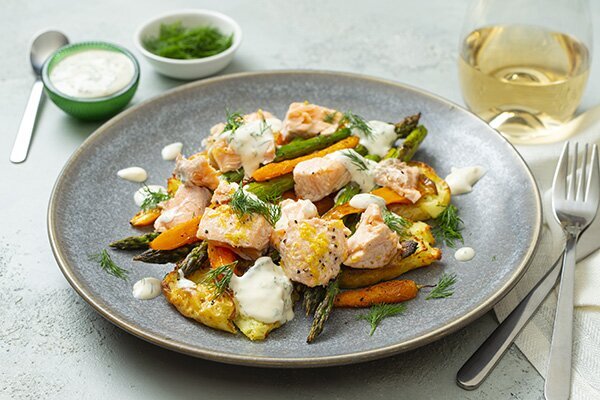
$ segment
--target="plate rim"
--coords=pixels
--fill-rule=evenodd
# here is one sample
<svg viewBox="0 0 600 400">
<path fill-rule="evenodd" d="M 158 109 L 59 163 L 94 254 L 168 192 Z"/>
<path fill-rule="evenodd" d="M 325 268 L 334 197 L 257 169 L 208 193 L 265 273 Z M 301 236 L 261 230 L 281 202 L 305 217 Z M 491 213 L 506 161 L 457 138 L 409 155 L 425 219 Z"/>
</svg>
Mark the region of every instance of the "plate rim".
<svg viewBox="0 0 600 400">
<path fill-rule="evenodd" d="M 542 227 L 542 204 L 539 189 L 530 168 L 515 147 L 503 136 L 479 117 L 462 106 L 433 93 L 407 84 L 362 74 L 336 71 L 300 69 L 244 72 L 224 75 L 187 83 L 152 97 L 122 112 L 100 126 L 91 134 L 84 141 L 70 157 L 61 170 L 53 186 L 47 209 L 47 232 L 52 251 L 59 268 L 72 288 L 103 317 L 125 331 L 152 344 L 181 353 L 213 361 L 237 365 L 267 367 L 321 367 L 359 363 L 390 356 L 429 344 L 467 325 L 487 312 L 515 286 L 527 270 L 539 243 Z M 463 316 L 445 325 L 413 339 L 375 349 L 339 355 L 284 358 L 269 356 L 262 357 L 223 353 L 216 351 L 183 344 L 169 337 L 149 333 L 133 324 L 117 316 L 93 296 L 77 278 L 57 240 L 57 214 L 56 201 L 61 188 L 65 182 L 70 170 L 82 154 L 100 138 L 109 128 L 128 116 L 153 103 L 181 92 L 227 80 L 271 76 L 273 75 L 311 75 L 349 78 L 370 81 L 412 91 L 433 99 L 474 117 L 505 141 L 520 161 L 530 181 L 535 199 L 535 209 L 536 229 L 533 238 L 521 263 L 504 285 L 485 301 Z"/>
</svg>

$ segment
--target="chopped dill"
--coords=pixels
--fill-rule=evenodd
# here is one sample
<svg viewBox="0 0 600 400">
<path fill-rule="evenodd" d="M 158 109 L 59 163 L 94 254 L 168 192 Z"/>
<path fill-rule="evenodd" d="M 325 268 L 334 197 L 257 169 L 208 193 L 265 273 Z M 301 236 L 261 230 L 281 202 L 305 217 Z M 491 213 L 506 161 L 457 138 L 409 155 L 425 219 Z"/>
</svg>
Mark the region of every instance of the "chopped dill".
<svg viewBox="0 0 600 400">
<path fill-rule="evenodd" d="M 458 209 L 450 203 L 445 210 L 435 219 L 435 225 L 433 229 L 433 233 L 438 240 L 445 242 L 447 246 L 454 248 L 456 245 L 456 241 L 464 242 L 463 237 L 461 232 L 463 228 L 463 221 L 458 215 Z"/>
<path fill-rule="evenodd" d="M 330 124 L 335 122 L 336 116 L 338 113 L 338 111 L 335 111 L 335 110 L 330 113 L 326 113 L 323 118 L 323 121 Z"/>
<path fill-rule="evenodd" d="M 454 292 L 454 285 L 457 279 L 455 274 L 448 274 L 444 273 L 440 278 L 434 289 L 430 292 L 425 300 L 446 298 L 452 296 Z"/>
<path fill-rule="evenodd" d="M 240 187 L 234 192 L 231 198 L 230 205 L 234 211 L 238 214 L 239 217 L 253 213 L 262 215 L 270 224 L 274 226 L 281 216 L 281 210 L 280 206 L 261 200 L 253 194 L 247 192 Z"/>
<path fill-rule="evenodd" d="M 351 128 L 355 128 L 359 130 L 363 133 L 365 137 L 369 138 L 372 134 L 372 129 L 365 120 L 365 119 L 358 115 L 350 111 L 348 111 L 343 114 L 342 120 L 346 125 L 347 127 Z"/>
<path fill-rule="evenodd" d="M 361 188 L 356 182 L 351 182 L 339 191 L 335 198 L 335 205 L 338 206 L 349 202 L 353 197 L 361 192 Z"/>
<path fill-rule="evenodd" d="M 100 253 L 88 255 L 88 259 L 91 261 L 97 262 L 103 270 L 109 274 L 121 279 L 127 280 L 129 271 L 128 271 L 116 265 L 105 248 Z"/>
<path fill-rule="evenodd" d="M 400 216 L 390 211 L 386 208 L 382 208 L 382 215 L 384 222 L 389 228 L 395 232 L 402 238 L 409 236 L 407 231 L 412 225 L 411 221 Z"/>
<path fill-rule="evenodd" d="M 223 132 L 229 131 L 233 133 L 237 129 L 244 123 L 243 115 L 241 113 L 237 112 L 231 112 L 227 109 L 226 112 L 227 117 L 225 125 L 223 129 Z"/>
<path fill-rule="evenodd" d="M 170 194 L 160 191 L 152 191 L 148 186 L 144 184 L 145 197 L 143 201 L 139 207 L 143 210 L 147 210 L 157 208 L 158 204 L 171 198 Z"/>
<path fill-rule="evenodd" d="M 237 263 L 237 260 L 232 263 L 226 264 L 211 270 L 206 274 L 202 282 L 206 284 L 209 284 L 214 286 L 216 290 L 215 297 L 220 296 L 229 286 L 232 277 L 234 268 Z"/>
<path fill-rule="evenodd" d="M 404 313 L 406 309 L 406 305 L 402 303 L 391 304 L 387 303 L 383 303 L 372 306 L 367 314 L 358 315 L 356 318 L 358 320 L 364 320 L 370 323 L 371 328 L 370 335 L 372 336 L 381 321 L 385 318 Z"/>
<path fill-rule="evenodd" d="M 346 157 L 349 158 L 352 163 L 353 164 L 354 164 L 359 171 L 365 171 L 369 170 L 369 166 L 367 164 L 366 160 L 359 154 L 356 151 L 352 150 L 346 150 L 341 153 Z"/>
<path fill-rule="evenodd" d="M 497 256 L 495 254 L 493 257 L 492 255 L 491 261 L 496 261 L 497 260 Z"/>
</svg>

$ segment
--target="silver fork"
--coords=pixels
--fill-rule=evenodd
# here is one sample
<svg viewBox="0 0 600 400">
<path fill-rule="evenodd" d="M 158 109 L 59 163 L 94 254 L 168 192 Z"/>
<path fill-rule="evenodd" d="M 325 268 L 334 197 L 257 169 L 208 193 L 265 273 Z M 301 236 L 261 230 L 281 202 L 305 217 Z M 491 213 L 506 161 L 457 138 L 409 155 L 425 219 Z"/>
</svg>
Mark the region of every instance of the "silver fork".
<svg viewBox="0 0 600 400">
<path fill-rule="evenodd" d="M 592 145 L 592 154 L 588 164 L 588 155 L 589 145 L 585 144 L 581 170 L 578 180 L 577 170 L 578 166 L 578 144 L 575 143 L 572 165 L 569 173 L 569 142 L 564 147 L 554 176 L 552 192 L 552 200 L 555 216 L 566 234 L 566 248 L 563 258 L 561 278 L 551 346 L 544 392 L 547 400 L 569 399 L 571 385 L 573 306 L 574 283 L 576 256 L 576 246 L 578 238 L 594 219 L 597 212 L 600 199 L 600 168 L 598 160 L 598 150 L 596 145 Z"/>
</svg>

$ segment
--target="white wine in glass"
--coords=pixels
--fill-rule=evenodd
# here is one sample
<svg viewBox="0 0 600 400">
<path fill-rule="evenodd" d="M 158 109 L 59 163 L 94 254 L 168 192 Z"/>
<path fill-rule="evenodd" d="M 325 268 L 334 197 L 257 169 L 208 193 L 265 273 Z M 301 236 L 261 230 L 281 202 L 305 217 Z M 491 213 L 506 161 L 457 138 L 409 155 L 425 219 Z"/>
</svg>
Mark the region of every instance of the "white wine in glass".
<svg viewBox="0 0 600 400">
<path fill-rule="evenodd" d="M 590 50 L 584 41 L 573 35 L 535 24 L 505 24 L 479 26 L 466 33 L 461 41 L 459 61 L 459 76 L 464 100 L 468 107 L 515 143 L 535 142 L 536 138 L 549 134 L 552 129 L 570 120 L 578 107 L 588 79 L 590 64 Z M 476 3 L 493 3 L 483 0 Z M 585 23 L 586 18 L 582 18 L 581 23 Z"/>
</svg>

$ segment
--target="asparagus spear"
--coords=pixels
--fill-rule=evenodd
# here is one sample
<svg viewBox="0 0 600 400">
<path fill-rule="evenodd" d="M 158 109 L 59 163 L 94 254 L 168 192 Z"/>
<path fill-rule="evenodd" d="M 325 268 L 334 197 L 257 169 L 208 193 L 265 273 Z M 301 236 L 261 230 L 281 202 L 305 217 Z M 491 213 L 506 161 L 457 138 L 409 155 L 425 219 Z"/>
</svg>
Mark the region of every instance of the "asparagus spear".
<svg viewBox="0 0 600 400">
<path fill-rule="evenodd" d="M 400 138 L 406 138 L 417 126 L 420 119 L 421 113 L 417 113 L 417 114 L 409 116 L 405 118 L 401 121 L 395 124 L 395 131 L 399 139 Z"/>
<path fill-rule="evenodd" d="M 306 312 L 307 316 L 315 313 L 317 307 L 323 300 L 325 296 L 326 291 L 324 287 L 320 286 L 314 287 L 305 287 L 303 293 L 303 298 L 302 305 Z"/>
<path fill-rule="evenodd" d="M 348 202 L 352 199 L 352 197 L 361 192 L 360 186 L 356 182 L 351 182 L 342 188 L 336 197 L 335 202 L 335 206 L 339 206 Z"/>
<path fill-rule="evenodd" d="M 252 182 L 245 186 L 245 190 L 254 194 L 260 199 L 264 201 L 268 201 L 271 199 L 279 197 L 285 192 L 294 188 L 294 183 L 293 176 L 291 173 L 263 182 Z"/>
<path fill-rule="evenodd" d="M 334 300 L 339 291 L 339 286 L 337 280 L 333 280 L 327 287 L 325 297 L 316 309 L 314 319 L 307 339 L 307 343 L 312 343 L 322 331 L 325 323 L 327 320 L 333 308 Z"/>
<path fill-rule="evenodd" d="M 343 128 L 329 135 L 321 135 L 311 138 L 303 140 L 293 141 L 278 148 L 277 148 L 274 162 L 277 162 L 289 159 L 293 159 L 325 148 L 337 142 L 350 136 L 351 132 L 350 129 Z"/>
<path fill-rule="evenodd" d="M 368 155 L 368 150 L 364 145 L 360 144 L 358 144 L 354 149 L 357 153 L 364 157 Z"/>
<path fill-rule="evenodd" d="M 138 255 L 133 258 L 134 261 L 140 261 L 148 263 L 159 264 L 174 263 L 179 261 L 185 258 L 193 249 L 199 245 L 199 243 L 195 243 L 193 244 L 187 245 L 171 250 L 159 250 L 149 249 Z"/>
<path fill-rule="evenodd" d="M 179 263 L 179 268 L 183 271 L 184 277 L 190 274 L 201 267 L 206 260 L 208 255 L 207 250 L 207 244 L 204 240 L 201 244 L 196 247 L 195 246 L 180 264 Z"/>
<path fill-rule="evenodd" d="M 406 138 L 403 143 L 398 149 L 398 153 L 397 158 L 405 162 L 410 161 L 427 134 L 427 130 L 424 126 L 420 125 L 411 132 Z"/>
<path fill-rule="evenodd" d="M 377 155 L 373 154 L 368 154 L 364 156 L 364 158 L 372 161 L 379 162 L 381 159 L 381 157 Z"/>
<path fill-rule="evenodd" d="M 160 234 L 159 232 L 153 232 L 138 236 L 130 236 L 120 240 L 114 241 L 108 245 L 111 247 L 122 250 L 144 249 L 148 248 L 150 242 Z"/>
<path fill-rule="evenodd" d="M 243 168 L 240 168 L 234 171 L 229 171 L 222 174 L 225 179 L 229 182 L 232 183 L 232 182 L 239 183 L 244 179 L 245 173 Z"/>
</svg>

